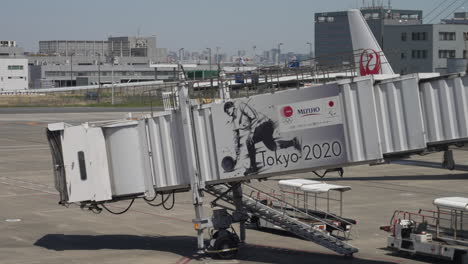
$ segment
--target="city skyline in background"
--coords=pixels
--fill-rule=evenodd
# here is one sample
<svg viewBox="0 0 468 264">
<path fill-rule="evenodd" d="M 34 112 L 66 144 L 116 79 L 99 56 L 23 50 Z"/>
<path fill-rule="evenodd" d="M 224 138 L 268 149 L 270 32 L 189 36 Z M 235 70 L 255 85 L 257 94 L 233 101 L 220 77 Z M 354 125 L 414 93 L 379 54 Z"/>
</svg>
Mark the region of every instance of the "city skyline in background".
<svg viewBox="0 0 468 264">
<path fill-rule="evenodd" d="M 20 0 L 5 3 L 0 11 L 0 21 L 2 25 L 2 39 L 16 40 L 27 52 L 39 52 L 39 40 L 104 40 L 112 36 L 156 36 L 159 47 L 174 51 L 183 48 L 187 51 L 201 52 L 209 48 L 215 49 L 219 47 L 220 52 L 236 56 L 240 50 L 244 54 L 254 53 L 254 47 L 258 53 L 276 48 L 279 43 L 284 43 L 281 47 L 282 52 L 309 53 L 310 46 L 306 42 L 314 42 L 314 13 L 362 7 L 364 0 L 330 0 L 325 2 L 297 0 L 292 3 L 275 0 L 271 1 L 259 0 L 252 2 L 241 0 L 233 4 L 223 1 L 208 0 L 200 1 L 173 1 L 169 2 L 135 1 L 130 5 L 125 1 L 121 0 L 96 2 L 85 0 L 76 3 L 64 1 L 52 0 L 34 1 Z M 416 0 L 412 1 L 392 0 L 390 5 L 399 9 L 423 9 L 425 22 L 437 23 L 454 11 L 464 11 L 467 1 Z M 364 5 L 381 4 L 388 5 L 389 1 L 365 1 Z"/>
</svg>

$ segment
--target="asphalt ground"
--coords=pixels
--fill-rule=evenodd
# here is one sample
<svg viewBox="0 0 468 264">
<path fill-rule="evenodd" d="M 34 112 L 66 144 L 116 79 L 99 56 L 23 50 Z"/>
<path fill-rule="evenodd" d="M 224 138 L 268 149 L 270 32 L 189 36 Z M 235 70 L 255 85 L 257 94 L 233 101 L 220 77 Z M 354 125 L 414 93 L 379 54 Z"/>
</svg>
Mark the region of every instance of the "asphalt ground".
<svg viewBox="0 0 468 264">
<path fill-rule="evenodd" d="M 45 135 L 46 123 L 65 121 L 72 124 L 88 121 L 119 119 L 126 117 L 125 110 L 134 111 L 133 117 L 142 114 L 142 109 L 124 109 L 120 112 L 96 112 L 92 109 L 69 112 L 57 108 L 49 112 L 20 109 L 13 111 L 0 109 L 0 263 L 175 263 L 179 264 L 194 263 L 363 263 L 367 264 L 388 263 L 445 263 L 436 259 L 398 254 L 385 249 L 387 233 L 379 230 L 379 226 L 388 224 L 395 209 L 415 211 L 421 208 L 432 209 L 432 199 L 447 196 L 468 196 L 467 180 L 468 176 L 465 172 L 397 165 L 359 166 L 345 169 L 344 179 L 332 174 L 324 180 L 330 183 L 351 186 L 353 190 L 344 194 L 344 216 L 358 220 L 350 243 L 361 250 L 351 258 L 345 258 L 315 244 L 300 239 L 283 232 L 247 229 L 247 243 L 241 249 L 236 260 L 222 261 L 196 255 L 196 237 L 191 220 L 194 216 L 190 193 L 177 194 L 175 208 L 170 211 L 149 206 L 138 199 L 128 213 L 118 216 L 105 212 L 98 214 L 82 210 L 75 206 L 68 208 L 58 205 L 58 195 L 54 188 L 51 157 Z M 454 152 L 457 163 L 468 165 L 468 152 L 462 149 Z M 414 159 L 435 162 L 441 161 L 442 152 Z M 318 179 L 311 173 L 291 175 L 282 178 L 305 178 Z M 125 208 L 129 201 L 123 201 L 110 206 L 116 211 Z M 262 184 L 276 186 L 277 178 Z M 207 196 L 206 211 L 210 211 L 209 201 L 213 198 Z"/>
</svg>

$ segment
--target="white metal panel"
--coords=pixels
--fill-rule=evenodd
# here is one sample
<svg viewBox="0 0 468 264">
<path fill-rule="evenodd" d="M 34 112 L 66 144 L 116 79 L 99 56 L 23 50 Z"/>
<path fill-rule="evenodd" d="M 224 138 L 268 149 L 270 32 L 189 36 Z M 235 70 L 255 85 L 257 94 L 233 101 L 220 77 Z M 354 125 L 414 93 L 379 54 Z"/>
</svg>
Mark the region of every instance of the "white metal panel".
<svg viewBox="0 0 468 264">
<path fill-rule="evenodd" d="M 378 160 L 383 158 L 378 135 L 378 128 L 374 95 L 373 79 L 370 77 L 362 77 L 351 80 L 347 80 L 339 82 L 341 89 L 340 99 L 343 105 L 342 111 L 343 111 L 346 142 L 346 147 L 348 151 L 348 158 L 350 162 L 358 162 Z"/>
<path fill-rule="evenodd" d="M 67 186 L 69 197 L 68 202 L 77 202 L 90 200 L 93 201 L 103 201 L 112 199 L 112 194 L 107 159 L 107 155 L 103 133 L 101 128 L 89 128 L 84 125 L 65 128 L 62 144 Z M 85 172 L 80 172 L 80 162 L 78 156 L 79 151 L 83 153 L 85 169 Z M 82 173 L 87 173 L 85 178 L 82 177 Z"/>
<path fill-rule="evenodd" d="M 109 159 L 110 171 L 112 188 L 114 196 L 119 196 L 143 193 L 147 190 L 145 183 L 145 179 L 149 173 L 149 157 L 148 150 L 145 146 L 144 138 L 140 136 L 144 134 L 144 126 L 139 125 L 139 123 L 127 125 L 124 123 L 120 126 L 116 126 L 104 128 L 104 132 Z"/>
<path fill-rule="evenodd" d="M 375 85 L 375 93 L 377 112 L 377 117 L 379 124 L 379 133 L 383 154 L 394 154 L 400 152 L 405 152 L 419 150 L 426 148 L 425 136 L 421 106 L 420 101 L 418 85 L 418 78 L 415 76 L 407 76 L 399 78 L 385 81 Z"/>
<path fill-rule="evenodd" d="M 167 112 L 167 114 L 161 115 L 147 120 L 148 130 L 148 136 L 152 152 L 152 158 L 154 174 L 154 186 L 157 188 L 175 187 L 177 186 L 190 184 L 190 180 L 187 168 L 187 162 L 185 157 L 186 149 L 182 129 L 182 122 L 180 116 L 174 112 Z"/>
<path fill-rule="evenodd" d="M 427 133 L 427 140 L 429 144 L 440 143 L 468 138 L 468 107 L 467 103 L 468 83 L 468 76 L 454 75 L 450 77 L 443 77 L 421 82 L 420 87 L 421 98 L 424 117 L 424 122 Z"/>
<path fill-rule="evenodd" d="M 220 179 L 219 172 L 217 166 L 218 161 L 216 155 L 216 149 L 213 122 L 211 114 L 211 106 L 210 108 L 198 109 L 194 110 L 193 116 L 196 136 L 196 141 L 198 156 L 199 161 L 200 173 L 205 181 L 214 181 Z"/>
</svg>

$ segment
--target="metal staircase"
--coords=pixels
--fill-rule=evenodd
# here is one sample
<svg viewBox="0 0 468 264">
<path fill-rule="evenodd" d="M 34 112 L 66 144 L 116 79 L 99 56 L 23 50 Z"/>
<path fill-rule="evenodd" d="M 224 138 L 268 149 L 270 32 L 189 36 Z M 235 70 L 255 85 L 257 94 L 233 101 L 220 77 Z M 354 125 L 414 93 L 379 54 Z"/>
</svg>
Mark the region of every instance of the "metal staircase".
<svg viewBox="0 0 468 264">
<path fill-rule="evenodd" d="M 324 231 L 313 228 L 313 225 L 303 222 L 289 215 L 285 211 L 281 211 L 261 203 L 261 201 L 247 195 L 243 194 L 242 199 L 243 206 L 251 213 L 298 236 L 327 248 L 337 253 L 349 256 L 359 251 L 358 249 L 339 238 L 331 235 Z M 234 204 L 233 194 L 229 191 L 229 187 L 223 184 L 221 185 L 207 186 L 205 190 L 212 195 L 230 204 Z M 330 224 L 327 220 L 314 217 L 307 215 L 309 219 L 326 224 Z M 242 185 L 252 189 L 253 187 L 246 185 Z M 298 209 L 297 212 L 302 213 Z"/>
</svg>

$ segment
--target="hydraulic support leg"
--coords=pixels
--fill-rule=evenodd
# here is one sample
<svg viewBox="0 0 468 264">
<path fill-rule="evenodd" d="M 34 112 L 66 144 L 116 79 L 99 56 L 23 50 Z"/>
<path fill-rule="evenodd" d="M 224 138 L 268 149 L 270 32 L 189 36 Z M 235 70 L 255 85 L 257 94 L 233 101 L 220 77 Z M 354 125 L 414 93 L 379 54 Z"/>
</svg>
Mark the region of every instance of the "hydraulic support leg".
<svg viewBox="0 0 468 264">
<path fill-rule="evenodd" d="M 454 170 L 455 168 L 455 162 L 453 154 L 453 151 L 449 149 L 450 150 L 446 150 L 444 153 L 442 166 L 447 169 L 450 170 Z"/>
<path fill-rule="evenodd" d="M 235 222 L 239 221 L 240 225 L 240 242 L 244 244 L 246 237 L 246 227 L 245 223 L 248 217 L 242 201 L 243 193 L 241 184 L 237 184 L 235 187 L 234 185 L 232 190 L 233 194 L 233 198 L 236 209 L 233 216 Z"/>
<path fill-rule="evenodd" d="M 203 198 L 202 194 L 203 196 L 202 190 L 192 187 L 193 201 L 193 203 L 195 211 L 195 219 L 192 220 L 195 226 L 195 228 L 197 232 L 197 244 L 198 252 L 199 254 L 203 254 L 205 250 L 204 233 L 204 229 L 212 225 L 209 220 L 204 218 Z"/>
</svg>

